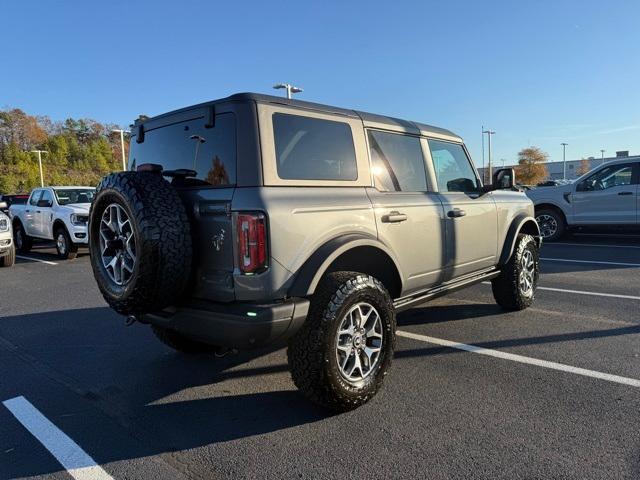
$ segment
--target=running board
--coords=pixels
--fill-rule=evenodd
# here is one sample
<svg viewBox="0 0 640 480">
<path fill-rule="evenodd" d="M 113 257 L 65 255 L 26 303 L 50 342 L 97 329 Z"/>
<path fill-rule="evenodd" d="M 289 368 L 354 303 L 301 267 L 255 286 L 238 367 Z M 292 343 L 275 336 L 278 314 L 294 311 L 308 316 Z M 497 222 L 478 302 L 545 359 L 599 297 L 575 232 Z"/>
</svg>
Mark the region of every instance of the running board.
<svg viewBox="0 0 640 480">
<path fill-rule="evenodd" d="M 460 279 L 444 285 L 414 294 L 396 299 L 394 302 L 394 309 L 398 312 L 411 308 L 416 305 L 470 286 L 475 284 L 495 278 L 500 274 L 500 269 L 492 269 L 487 271 Z"/>
</svg>

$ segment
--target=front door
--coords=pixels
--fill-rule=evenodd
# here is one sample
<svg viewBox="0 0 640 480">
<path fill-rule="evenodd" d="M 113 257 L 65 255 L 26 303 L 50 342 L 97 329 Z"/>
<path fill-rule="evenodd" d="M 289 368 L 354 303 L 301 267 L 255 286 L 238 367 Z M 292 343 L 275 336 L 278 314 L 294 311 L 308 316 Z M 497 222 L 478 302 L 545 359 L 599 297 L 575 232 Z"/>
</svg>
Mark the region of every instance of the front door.
<svg viewBox="0 0 640 480">
<path fill-rule="evenodd" d="M 453 279 L 495 265 L 497 261 L 497 208 L 491 194 L 481 194 L 479 178 L 462 144 L 429 138 L 428 144 L 439 193 L 444 208 L 446 231 L 447 257 L 447 269 Z"/>
<path fill-rule="evenodd" d="M 44 190 L 36 208 L 35 221 L 35 225 L 38 237 L 52 239 L 53 237 L 51 217 L 51 213 L 53 204 L 53 197 L 50 190 Z"/>
<path fill-rule="evenodd" d="M 632 225 L 636 223 L 638 195 L 637 182 L 637 172 L 634 176 L 634 163 L 616 164 L 603 167 L 576 185 L 576 189 L 571 196 L 571 202 L 573 210 L 573 223 L 579 225 L 603 225 L 607 224 L 622 225 Z"/>
<path fill-rule="evenodd" d="M 404 288 L 402 294 L 406 295 L 435 285 L 443 281 L 445 256 L 444 211 L 438 194 L 429 190 L 425 167 L 425 159 L 419 137 L 401 133 L 394 133 L 375 130 L 368 130 L 367 136 L 371 158 L 375 187 L 367 190 L 374 209 L 379 238 L 396 254 L 403 276 Z"/>
</svg>

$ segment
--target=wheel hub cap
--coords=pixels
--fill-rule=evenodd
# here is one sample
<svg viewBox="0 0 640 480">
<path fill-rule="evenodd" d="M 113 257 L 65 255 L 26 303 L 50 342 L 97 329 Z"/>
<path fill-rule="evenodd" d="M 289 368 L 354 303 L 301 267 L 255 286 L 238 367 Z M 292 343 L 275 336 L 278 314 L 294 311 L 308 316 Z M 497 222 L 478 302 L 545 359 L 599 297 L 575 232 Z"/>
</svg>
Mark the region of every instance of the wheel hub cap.
<svg viewBox="0 0 640 480">
<path fill-rule="evenodd" d="M 538 224 L 540 229 L 540 232 L 543 238 L 548 238 L 552 236 L 557 232 L 558 226 L 556 219 L 549 215 L 544 214 L 537 217 L 536 218 Z"/>
<path fill-rule="evenodd" d="M 111 280 L 118 285 L 126 285 L 131 279 L 136 263 L 136 247 L 134 234 L 130 219 L 123 207 L 115 203 L 108 206 L 103 213 L 100 224 L 100 250 L 102 263 Z"/>
<path fill-rule="evenodd" d="M 522 294 L 527 297 L 531 297 L 533 295 L 535 284 L 535 264 L 533 254 L 529 249 L 524 251 L 521 261 L 521 267 L 519 277 L 519 287 Z"/>
<path fill-rule="evenodd" d="M 63 234 L 59 234 L 57 238 L 57 246 L 60 253 L 64 254 L 66 251 L 66 240 Z"/>
<path fill-rule="evenodd" d="M 336 358 L 341 375 L 348 381 L 352 383 L 358 382 L 369 376 L 379 362 L 383 343 L 383 335 L 382 320 L 378 312 L 372 305 L 363 302 L 352 306 L 343 318 L 337 333 L 336 346 Z"/>
</svg>

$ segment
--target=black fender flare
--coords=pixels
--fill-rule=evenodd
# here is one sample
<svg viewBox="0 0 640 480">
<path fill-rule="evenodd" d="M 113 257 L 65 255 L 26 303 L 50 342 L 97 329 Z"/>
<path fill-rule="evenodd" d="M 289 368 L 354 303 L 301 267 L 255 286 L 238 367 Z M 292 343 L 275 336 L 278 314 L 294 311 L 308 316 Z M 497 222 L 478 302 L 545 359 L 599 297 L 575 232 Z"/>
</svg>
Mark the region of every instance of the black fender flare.
<svg viewBox="0 0 640 480">
<path fill-rule="evenodd" d="M 358 247 L 372 247 L 381 251 L 389 257 L 394 265 L 400 281 L 400 289 L 402 289 L 402 273 L 395 255 L 380 241 L 376 237 L 362 233 L 343 234 L 326 242 L 315 250 L 296 273 L 295 278 L 289 290 L 289 296 L 296 297 L 304 297 L 313 294 L 317 286 L 321 279 L 336 259 L 348 251 Z"/>
<path fill-rule="evenodd" d="M 503 265 L 507 263 L 514 251 L 517 235 L 524 229 L 536 239 L 538 247 L 540 247 L 542 243 L 542 237 L 541 237 L 538 225 L 534 217 L 524 214 L 519 214 L 512 221 L 506 236 L 504 242 L 498 265 Z"/>
</svg>

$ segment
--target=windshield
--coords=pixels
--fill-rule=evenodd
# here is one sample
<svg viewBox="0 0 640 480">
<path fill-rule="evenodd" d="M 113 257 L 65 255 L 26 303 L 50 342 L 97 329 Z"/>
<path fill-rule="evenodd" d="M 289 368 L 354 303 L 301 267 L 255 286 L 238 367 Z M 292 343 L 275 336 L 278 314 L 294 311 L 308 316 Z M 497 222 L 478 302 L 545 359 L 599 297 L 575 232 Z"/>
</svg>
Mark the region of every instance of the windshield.
<svg viewBox="0 0 640 480">
<path fill-rule="evenodd" d="M 95 189 L 88 188 L 76 189 L 58 189 L 54 190 L 59 205 L 64 205 L 82 203 L 91 203 L 95 194 Z"/>
</svg>

